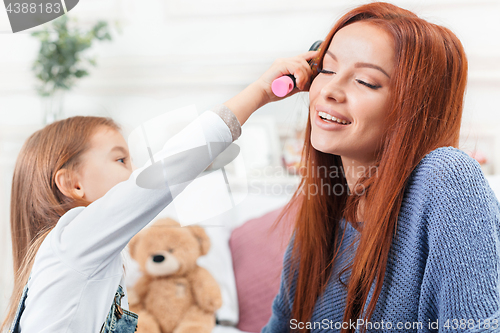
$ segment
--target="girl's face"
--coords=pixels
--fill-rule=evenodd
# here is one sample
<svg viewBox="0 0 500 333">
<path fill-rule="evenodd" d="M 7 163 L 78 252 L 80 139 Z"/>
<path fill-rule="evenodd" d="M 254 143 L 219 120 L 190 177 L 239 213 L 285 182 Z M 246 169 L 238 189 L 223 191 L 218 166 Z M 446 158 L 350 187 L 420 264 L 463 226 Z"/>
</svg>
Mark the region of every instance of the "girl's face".
<svg viewBox="0 0 500 333">
<path fill-rule="evenodd" d="M 394 50 L 392 38 L 382 29 L 365 22 L 356 22 L 342 28 L 335 34 L 323 60 L 322 70 L 312 83 L 309 91 L 310 103 L 311 143 L 314 148 L 322 152 L 338 155 L 365 163 L 372 162 L 386 126 L 386 117 L 388 113 L 389 87 L 390 78 L 394 70 Z M 342 121 L 346 124 L 340 124 L 332 120 L 332 116 Z"/>
<path fill-rule="evenodd" d="M 103 126 L 96 131 L 91 140 L 91 147 L 82 157 L 83 164 L 78 177 L 79 186 L 84 199 L 92 202 L 100 198 L 113 187 L 117 184 L 128 179 L 132 172 L 132 167 L 127 144 L 122 135 L 117 131 L 111 128 Z"/>
</svg>

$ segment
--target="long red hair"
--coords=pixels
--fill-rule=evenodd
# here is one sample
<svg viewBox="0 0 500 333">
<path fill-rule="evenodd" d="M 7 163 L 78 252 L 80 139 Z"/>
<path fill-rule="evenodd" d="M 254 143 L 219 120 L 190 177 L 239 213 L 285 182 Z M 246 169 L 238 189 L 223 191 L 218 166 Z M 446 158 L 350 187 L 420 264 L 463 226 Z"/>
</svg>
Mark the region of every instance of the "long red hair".
<svg viewBox="0 0 500 333">
<path fill-rule="evenodd" d="M 310 322 L 316 301 L 326 288 L 338 255 L 339 223 L 343 217 L 359 232 L 360 237 L 352 243 L 359 241 L 353 260 L 340 272 L 338 279 L 347 289 L 347 298 L 342 322 L 362 318 L 369 322 L 382 288 L 389 251 L 396 228 L 397 220 L 407 181 L 412 171 L 426 154 L 439 147 L 446 146 L 458 147 L 464 95 L 466 86 L 468 64 L 461 42 L 449 29 L 426 21 L 409 11 L 388 3 L 376 2 L 357 7 L 342 16 L 329 33 L 322 44 L 317 67 L 321 68 L 323 58 L 335 33 L 350 23 L 361 21 L 373 24 L 387 32 L 393 38 L 395 50 L 395 71 L 391 78 L 387 128 L 380 143 L 380 148 L 376 161 L 377 175 L 364 174 L 353 188 L 364 188 L 363 194 L 350 194 L 346 191 L 339 195 L 318 191 L 312 196 L 307 191 L 312 188 L 347 188 L 346 178 L 341 172 L 338 177 L 330 177 L 324 172 L 310 172 L 336 166 L 336 170 L 343 170 L 341 156 L 321 152 L 312 147 L 310 139 L 311 124 L 308 118 L 302 159 L 303 169 L 307 170 L 291 200 L 283 212 L 297 204 L 298 208 L 294 228 L 289 279 L 295 278 L 295 289 L 292 318 L 300 322 Z M 362 224 L 357 219 L 358 204 L 364 198 L 364 220 Z M 351 274 L 347 284 L 340 280 L 340 276 L 350 268 Z M 365 304 L 372 284 L 376 285 L 369 305 Z M 342 328 L 342 333 L 354 330 Z M 299 332 L 308 332 L 306 327 Z"/>
</svg>

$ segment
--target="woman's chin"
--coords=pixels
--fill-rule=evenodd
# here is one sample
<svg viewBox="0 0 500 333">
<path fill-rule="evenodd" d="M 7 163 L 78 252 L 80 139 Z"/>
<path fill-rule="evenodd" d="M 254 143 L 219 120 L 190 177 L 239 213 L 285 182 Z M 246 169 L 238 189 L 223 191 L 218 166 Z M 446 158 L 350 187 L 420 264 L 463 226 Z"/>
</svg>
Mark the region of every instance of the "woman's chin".
<svg viewBox="0 0 500 333">
<path fill-rule="evenodd" d="M 331 141 L 327 141 L 322 139 L 315 138 L 314 136 L 311 136 L 311 143 L 312 147 L 318 151 L 329 154 L 334 154 L 338 155 L 338 152 L 332 144 Z"/>
</svg>

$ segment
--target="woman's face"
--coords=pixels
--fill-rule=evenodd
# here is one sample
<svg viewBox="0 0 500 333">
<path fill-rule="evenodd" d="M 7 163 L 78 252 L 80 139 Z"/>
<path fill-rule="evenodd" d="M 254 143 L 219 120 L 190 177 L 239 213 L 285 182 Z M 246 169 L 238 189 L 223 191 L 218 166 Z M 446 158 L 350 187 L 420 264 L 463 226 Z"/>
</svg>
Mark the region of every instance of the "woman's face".
<svg viewBox="0 0 500 333">
<path fill-rule="evenodd" d="M 78 184 L 83 198 L 91 202 L 97 200 L 117 184 L 128 179 L 132 172 L 132 166 L 129 155 L 128 147 L 126 142 L 122 135 L 117 131 L 108 127 L 102 126 L 96 132 L 91 139 L 91 147 L 82 157 L 83 162 L 78 177 Z"/>
<path fill-rule="evenodd" d="M 392 38 L 382 29 L 365 22 L 356 22 L 342 28 L 335 34 L 323 60 L 322 70 L 312 83 L 309 91 L 310 103 L 311 141 L 313 147 L 322 152 L 338 155 L 364 163 L 372 162 L 381 141 L 388 113 L 389 87 L 390 78 L 394 70 L 394 50 Z M 340 124 L 331 120 L 331 116 L 341 120 L 346 124 Z"/>
</svg>

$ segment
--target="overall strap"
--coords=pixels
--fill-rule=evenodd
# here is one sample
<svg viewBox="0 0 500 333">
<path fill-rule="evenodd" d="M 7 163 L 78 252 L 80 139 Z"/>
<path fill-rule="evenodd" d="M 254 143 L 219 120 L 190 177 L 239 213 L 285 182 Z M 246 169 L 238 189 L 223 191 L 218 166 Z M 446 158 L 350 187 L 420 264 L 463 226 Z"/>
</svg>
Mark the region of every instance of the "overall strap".
<svg viewBox="0 0 500 333">
<path fill-rule="evenodd" d="M 115 312 L 116 316 L 120 319 L 121 318 L 123 314 L 123 310 L 121 306 L 121 299 L 123 298 L 124 294 L 124 293 L 123 289 L 121 285 L 119 285 L 115 295 L 114 301 L 115 307 Z"/>
<path fill-rule="evenodd" d="M 115 294 L 114 301 L 109 311 L 106 319 L 101 328 L 100 333 L 134 333 L 137 329 L 138 315 L 125 309 L 121 308 L 121 300 L 125 294 L 123 289 L 120 284 Z"/>
<path fill-rule="evenodd" d="M 19 325 L 21 316 L 24 311 L 25 307 L 25 303 L 27 296 L 28 288 L 28 284 L 27 282 L 25 286 L 24 286 L 21 298 L 17 308 L 15 316 L 8 333 L 18 333 L 19 331 Z M 28 279 L 28 283 L 30 281 L 31 275 L 30 275 Z"/>
</svg>

